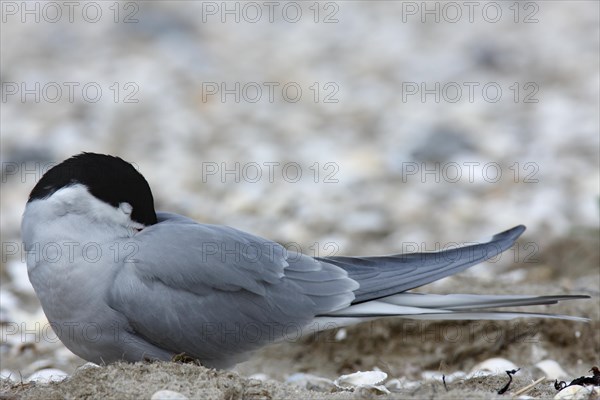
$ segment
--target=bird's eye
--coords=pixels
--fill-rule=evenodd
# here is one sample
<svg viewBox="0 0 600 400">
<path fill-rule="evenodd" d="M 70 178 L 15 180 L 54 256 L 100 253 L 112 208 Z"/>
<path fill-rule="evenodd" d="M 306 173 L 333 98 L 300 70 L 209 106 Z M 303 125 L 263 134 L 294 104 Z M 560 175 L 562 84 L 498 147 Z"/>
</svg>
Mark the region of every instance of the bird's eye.
<svg viewBox="0 0 600 400">
<path fill-rule="evenodd" d="M 134 234 L 136 234 L 142 231 L 145 227 L 143 224 L 132 221 L 129 226 L 130 233 L 133 235 Z"/>
<path fill-rule="evenodd" d="M 143 230 L 143 227 L 139 227 L 131 226 L 128 229 L 128 236 L 131 237 L 135 236 L 136 235 Z"/>
</svg>

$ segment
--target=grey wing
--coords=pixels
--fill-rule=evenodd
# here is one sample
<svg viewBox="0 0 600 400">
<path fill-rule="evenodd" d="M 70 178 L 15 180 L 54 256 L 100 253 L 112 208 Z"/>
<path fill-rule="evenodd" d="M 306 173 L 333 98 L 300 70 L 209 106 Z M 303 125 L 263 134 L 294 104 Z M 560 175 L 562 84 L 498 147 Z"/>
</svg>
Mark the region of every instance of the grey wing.
<svg viewBox="0 0 600 400">
<path fill-rule="evenodd" d="M 183 353 L 198 358 L 207 366 L 226 367 L 236 362 L 242 354 L 284 337 L 297 337 L 315 316 L 345 308 L 354 300 L 353 292 L 359 286 L 343 269 L 296 253 L 289 253 L 280 244 L 227 227 L 199 224 L 179 216 L 160 214 L 159 223 L 145 229 L 135 237 L 137 252 L 118 273 L 108 296 L 109 305 L 124 315 L 135 333 L 154 345 L 175 353 Z"/>
</svg>

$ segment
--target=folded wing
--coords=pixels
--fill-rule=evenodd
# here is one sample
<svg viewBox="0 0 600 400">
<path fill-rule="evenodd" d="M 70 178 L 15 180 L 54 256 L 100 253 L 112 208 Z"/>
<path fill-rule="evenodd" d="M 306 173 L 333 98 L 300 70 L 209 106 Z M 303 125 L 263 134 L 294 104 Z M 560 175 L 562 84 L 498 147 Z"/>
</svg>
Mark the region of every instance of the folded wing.
<svg viewBox="0 0 600 400">
<path fill-rule="evenodd" d="M 285 338 L 299 337 L 317 314 L 330 312 L 348 307 L 354 299 L 353 291 L 359 287 L 342 269 L 300 254 L 289 254 L 280 244 L 227 227 L 199 224 L 179 216 L 159 214 L 159 223 L 143 230 L 133 239 L 138 251 L 120 269 L 108 296 L 110 306 L 124 315 L 136 334 L 152 344 L 175 353 L 183 353 L 198 358 L 207 366 L 226 367 L 239 361 L 241 356 L 268 343 Z"/>
</svg>

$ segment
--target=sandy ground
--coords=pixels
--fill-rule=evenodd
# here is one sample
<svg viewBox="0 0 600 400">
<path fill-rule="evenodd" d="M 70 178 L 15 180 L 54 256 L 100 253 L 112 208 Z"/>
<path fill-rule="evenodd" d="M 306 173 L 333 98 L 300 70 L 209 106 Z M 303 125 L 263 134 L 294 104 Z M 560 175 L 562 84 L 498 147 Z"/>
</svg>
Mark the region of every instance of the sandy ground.
<svg viewBox="0 0 600 400">
<path fill-rule="evenodd" d="M 260 382 L 260 380 L 244 378 L 233 372 L 216 371 L 197 366 L 159 363 L 161 364 L 118 364 L 98 369 L 87 369 L 75 374 L 74 377 L 63 383 L 46 385 L 25 384 L 8 387 L 9 391 L 2 394 L 4 399 L 15 398 L 45 398 L 49 399 L 94 398 L 112 398 L 129 399 L 148 398 L 154 393 L 160 390 L 171 390 L 182 394 L 189 398 L 208 399 L 321 399 L 394 398 L 484 399 L 507 398 L 497 394 L 498 390 L 504 387 L 508 381 L 507 375 L 496 375 L 467 379 L 444 386 L 441 381 L 427 381 L 415 389 L 401 391 L 388 395 L 376 395 L 371 392 L 344 392 L 330 393 L 305 390 L 275 381 Z M 538 385 L 526 393 L 535 398 L 550 398 L 557 392 L 548 382 Z M 522 371 L 520 376 L 514 378 L 511 385 L 515 390 L 507 391 L 508 395 L 531 384 L 531 374 Z M 8 385 L 2 381 L 2 390 L 6 390 Z"/>
</svg>

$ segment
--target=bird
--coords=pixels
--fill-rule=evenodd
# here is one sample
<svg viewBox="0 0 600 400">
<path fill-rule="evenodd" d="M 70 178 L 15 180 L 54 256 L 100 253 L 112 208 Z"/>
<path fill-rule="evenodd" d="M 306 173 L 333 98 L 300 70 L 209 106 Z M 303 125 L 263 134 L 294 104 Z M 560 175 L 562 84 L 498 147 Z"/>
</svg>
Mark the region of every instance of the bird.
<svg viewBox="0 0 600 400">
<path fill-rule="evenodd" d="M 590 298 L 584 295 L 512 295 L 428 294 L 411 290 L 454 274 L 498 255 L 512 246 L 526 228 L 520 225 L 495 235 L 487 241 L 437 252 L 360 257 L 333 256 L 313 257 L 288 250 L 279 243 L 226 226 L 199 223 L 182 215 L 155 210 L 153 195 L 148 182 L 132 164 L 116 156 L 85 152 L 73 156 L 54 166 L 41 177 L 30 193 L 22 219 L 22 237 L 26 252 L 28 276 L 50 325 L 64 345 L 77 356 L 97 364 L 161 360 L 169 361 L 183 355 L 207 367 L 222 369 L 231 368 L 262 347 L 295 336 L 390 317 L 422 320 L 469 319 L 503 320 L 524 317 L 542 317 L 584 321 L 588 319 L 574 316 L 495 310 L 504 307 L 551 304 L 564 300 Z"/>
</svg>

